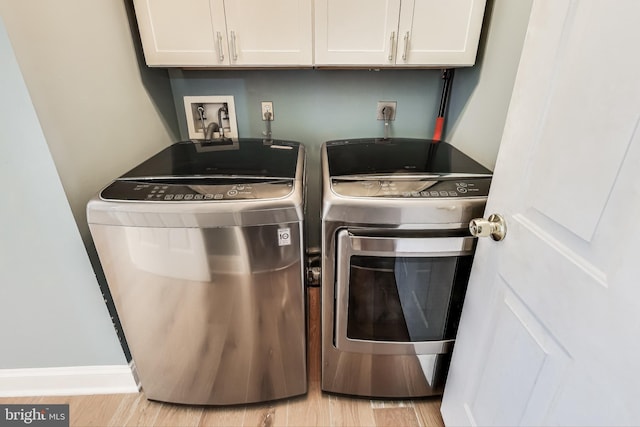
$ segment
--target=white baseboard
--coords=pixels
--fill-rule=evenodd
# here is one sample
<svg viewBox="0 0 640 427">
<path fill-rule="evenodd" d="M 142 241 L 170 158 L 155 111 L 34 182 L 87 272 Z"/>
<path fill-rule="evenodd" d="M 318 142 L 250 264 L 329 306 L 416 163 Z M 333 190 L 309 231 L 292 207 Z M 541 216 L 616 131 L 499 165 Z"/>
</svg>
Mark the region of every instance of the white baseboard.
<svg viewBox="0 0 640 427">
<path fill-rule="evenodd" d="M 45 396 L 110 394 L 137 393 L 140 389 L 135 379 L 130 365 L 114 365 L 112 366 L 87 366 L 19 369 L 0 369 L 0 397 Z"/>
</svg>

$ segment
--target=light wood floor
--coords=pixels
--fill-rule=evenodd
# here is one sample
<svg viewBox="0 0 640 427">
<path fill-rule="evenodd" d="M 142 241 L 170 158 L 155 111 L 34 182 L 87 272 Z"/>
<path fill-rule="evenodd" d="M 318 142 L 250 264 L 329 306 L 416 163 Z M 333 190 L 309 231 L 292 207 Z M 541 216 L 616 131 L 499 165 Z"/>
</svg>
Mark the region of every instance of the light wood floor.
<svg viewBox="0 0 640 427">
<path fill-rule="evenodd" d="M 52 404 L 65 403 L 70 405 L 70 426 L 258 426 L 262 427 L 281 426 L 392 426 L 396 427 L 429 426 L 444 426 L 439 410 L 441 398 L 430 398 L 402 401 L 368 400 L 322 393 L 320 389 L 320 323 L 319 288 L 309 288 L 310 309 L 309 334 L 309 390 L 306 396 L 263 404 L 220 408 L 216 407 L 185 406 L 148 401 L 142 393 L 135 394 L 46 397 L 0 398 L 0 404 L 14 403 L 19 404 Z"/>
</svg>

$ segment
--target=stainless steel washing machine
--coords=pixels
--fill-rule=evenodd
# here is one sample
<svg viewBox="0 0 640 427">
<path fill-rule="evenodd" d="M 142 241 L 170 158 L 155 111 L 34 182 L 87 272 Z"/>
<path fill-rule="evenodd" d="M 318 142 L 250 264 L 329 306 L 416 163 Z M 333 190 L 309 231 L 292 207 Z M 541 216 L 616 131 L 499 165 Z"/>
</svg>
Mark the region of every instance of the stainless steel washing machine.
<svg viewBox="0 0 640 427">
<path fill-rule="evenodd" d="M 394 138 L 342 140 L 324 143 L 321 151 L 323 180 L 322 231 L 322 389 L 331 392 L 374 397 L 408 398 L 440 394 L 443 389 L 470 272 L 475 243 L 468 230 L 469 220 L 482 216 L 491 180 L 491 172 L 449 144 L 427 140 Z"/>
<path fill-rule="evenodd" d="M 220 143 L 181 142 L 171 145 L 110 184 L 87 204 L 88 222 L 145 395 L 148 399 L 187 404 L 222 405 L 268 401 L 303 394 L 307 391 L 303 223 L 304 173 L 305 149 L 297 142 L 242 139 Z"/>
</svg>

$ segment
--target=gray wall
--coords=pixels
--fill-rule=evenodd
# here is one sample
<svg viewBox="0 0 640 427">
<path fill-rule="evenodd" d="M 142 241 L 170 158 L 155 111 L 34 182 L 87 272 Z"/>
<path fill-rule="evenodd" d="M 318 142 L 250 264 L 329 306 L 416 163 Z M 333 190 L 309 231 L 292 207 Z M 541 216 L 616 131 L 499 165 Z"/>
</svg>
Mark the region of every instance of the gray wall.
<svg viewBox="0 0 640 427">
<path fill-rule="evenodd" d="M 177 139 L 177 123 L 167 71 L 147 68 L 140 60 L 137 30 L 132 31 L 130 23 L 130 2 L 121 0 L 32 0 L 26 1 L 0 0 L 0 12 L 36 114 L 14 117 L 21 129 L 41 132 L 39 142 L 46 143 L 58 174 L 50 176 L 37 169 L 30 169 L 28 152 L 14 162 L 14 173 L 29 169 L 34 182 L 23 182 L 24 174 L 16 174 L 3 181 L 13 183 L 12 191 L 44 199 L 43 190 L 58 179 L 65 191 L 56 192 L 56 201 L 70 205 L 77 228 L 69 227 L 63 214 L 47 203 L 38 206 L 41 211 L 22 217 L 39 232 L 45 224 L 52 229 L 37 236 L 14 234 L 10 239 L 0 238 L 0 248 L 10 253 L 16 248 L 23 248 L 14 257 L 23 257 L 19 265 L 30 271 L 21 276 L 18 270 L 0 270 L 1 305 L 0 320 L 3 332 L 20 339 L 10 345 L 3 339 L 0 368 L 87 365 L 126 362 L 118 345 L 119 358 L 114 359 L 112 345 L 113 327 L 101 297 L 97 303 L 90 294 L 94 291 L 100 294 L 94 273 L 85 271 L 86 251 L 65 253 L 79 230 L 104 292 L 108 293 L 89 233 L 85 213 L 86 202 L 103 186 L 151 154 Z M 63 345 L 50 352 L 46 347 L 35 349 L 30 340 L 44 334 Z M 7 136 L 0 143 L 22 148 L 23 141 Z M 15 226 L 5 215 L 14 215 L 2 206 L 2 227 Z M 106 323 L 109 328 L 91 326 L 96 322 Z M 3 127 L 13 124 L 4 117 Z M 30 246 L 34 252 L 32 258 L 27 258 Z M 91 336 L 84 336 L 88 328 L 93 330 Z M 5 172 L 5 156 L 0 161 Z M 42 251 L 52 252 L 48 259 Z M 86 352 L 78 347 L 87 345 Z M 6 101 L 3 90 L 0 97 Z"/>
<path fill-rule="evenodd" d="M 260 137 L 264 127 L 260 113 L 260 101 L 273 101 L 276 120 L 272 124 L 273 138 L 299 140 L 308 148 L 308 226 L 309 246 L 319 247 L 320 185 L 319 150 L 323 141 L 343 138 L 383 136 L 383 123 L 376 120 L 376 105 L 379 100 L 397 100 L 397 114 L 392 126 L 391 136 L 431 138 L 440 98 L 442 83 L 440 70 L 285 70 L 239 71 L 194 71 L 170 70 L 171 85 L 179 121 L 181 138 L 188 138 L 182 97 L 193 95 L 234 95 L 240 137 Z M 488 0 L 477 67 L 456 70 L 454 79 L 445 135 L 445 139 L 490 168 L 494 166 L 530 11 L 531 0 Z"/>
<path fill-rule="evenodd" d="M 532 0 L 488 0 L 487 9 L 477 63 L 475 67 L 457 70 L 454 85 L 454 95 L 449 109 L 454 112 L 448 125 L 448 140 L 463 151 L 470 154 L 481 163 L 493 170 L 498 152 L 510 99 L 531 9 Z"/>
<path fill-rule="evenodd" d="M 126 363 L 73 217 L 35 112 L 11 47 L 3 24 L 0 19 L 0 156 L 0 177 L 4 190 L 0 202 L 0 325 L 0 340 L 2 347 L 0 354 L 0 369 L 17 368 L 107 365 L 118 365 Z"/>
<path fill-rule="evenodd" d="M 177 137 L 176 113 L 172 102 L 167 70 L 150 69 L 140 63 L 136 44 L 139 36 L 132 32 L 129 19 L 130 2 L 109 0 L 55 0 L 36 0 L 24 1 L 0 0 L 0 11 L 58 171 L 81 233 L 86 239 L 89 235 L 85 213 L 86 201 L 103 186 L 148 156 L 167 145 Z"/>
</svg>

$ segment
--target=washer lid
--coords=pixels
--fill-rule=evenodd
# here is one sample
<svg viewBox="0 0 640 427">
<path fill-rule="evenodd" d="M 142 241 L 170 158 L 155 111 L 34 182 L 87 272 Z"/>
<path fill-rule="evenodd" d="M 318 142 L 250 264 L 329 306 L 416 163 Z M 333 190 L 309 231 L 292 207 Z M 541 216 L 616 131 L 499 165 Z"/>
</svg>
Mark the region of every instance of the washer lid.
<svg viewBox="0 0 640 427">
<path fill-rule="evenodd" d="M 359 139 L 330 141 L 326 143 L 327 157 L 330 177 L 361 175 L 460 175 L 485 175 L 490 176 L 492 172 L 449 144 L 430 140 L 401 138 L 381 139 Z"/>
<path fill-rule="evenodd" d="M 266 142 L 261 139 L 241 139 L 239 140 L 227 140 L 223 143 L 208 143 L 185 141 L 176 143 L 161 151 L 123 175 L 120 180 L 148 178 L 198 177 L 237 177 L 260 178 L 280 178 L 295 179 L 299 146 L 299 142 L 273 140 Z"/>
</svg>

